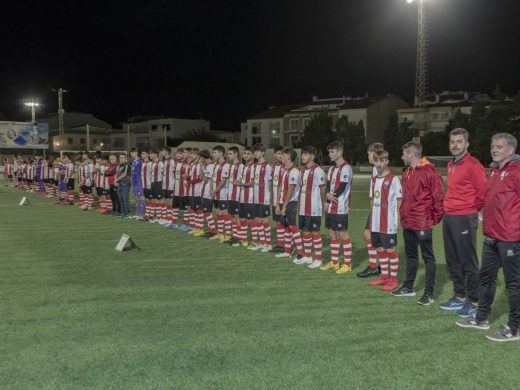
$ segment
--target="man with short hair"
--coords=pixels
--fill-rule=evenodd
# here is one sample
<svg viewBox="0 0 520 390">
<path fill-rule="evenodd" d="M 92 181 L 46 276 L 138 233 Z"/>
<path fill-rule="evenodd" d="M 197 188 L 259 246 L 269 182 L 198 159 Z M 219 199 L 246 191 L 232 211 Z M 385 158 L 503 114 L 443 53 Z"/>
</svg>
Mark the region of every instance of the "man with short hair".
<svg viewBox="0 0 520 390">
<path fill-rule="evenodd" d="M 344 274 L 351 271 L 352 246 L 348 230 L 348 215 L 350 207 L 350 195 L 352 184 L 352 169 L 349 163 L 344 160 L 343 156 L 344 148 L 343 143 L 336 141 L 328 145 L 329 157 L 334 164 L 329 169 L 326 188 L 326 199 L 327 203 L 323 206 L 326 212 L 325 220 L 326 226 L 329 230 L 331 254 L 331 261 L 319 268 L 322 270 L 332 270 L 339 274 Z M 341 247 L 343 247 L 343 265 L 339 266 L 339 256 Z"/>
<path fill-rule="evenodd" d="M 403 198 L 400 209 L 400 215 L 403 233 L 407 263 L 406 279 L 401 287 L 391 294 L 397 297 L 409 297 L 417 295 L 413 289 L 418 269 L 418 248 L 420 247 L 425 266 L 425 288 L 423 296 L 417 303 L 424 306 L 432 304 L 435 283 L 436 263 L 433 248 L 433 227 L 441 221 L 443 213 L 443 202 L 444 192 L 442 178 L 431 163 L 422 161 L 422 146 L 417 142 L 412 141 L 407 143 L 402 147 L 403 153 L 402 157 L 404 164 L 408 167 L 403 174 L 402 181 Z"/>
<path fill-rule="evenodd" d="M 143 161 L 140 157 L 138 150 L 133 147 L 130 152 L 132 163 L 131 175 L 133 192 L 136 199 L 136 218 L 140 220 L 144 217 L 145 211 L 145 199 L 142 178 Z"/>
<path fill-rule="evenodd" d="M 285 232 L 285 228 L 281 222 L 281 215 L 275 213 L 277 205 L 278 199 L 276 199 L 276 195 L 278 191 L 285 166 L 282 162 L 283 156 L 283 147 L 279 145 L 274 147 L 275 162 L 272 165 L 272 174 L 273 178 L 272 183 L 272 218 L 276 225 L 276 244 L 273 248 L 272 252 L 276 254 L 284 252 Z"/>
<path fill-rule="evenodd" d="M 367 278 L 366 277 L 379 275 L 381 272 L 380 268 L 377 264 L 377 253 L 376 249 L 372 246 L 370 226 L 370 212 L 365 225 L 364 234 L 365 244 L 367 248 L 368 256 L 368 264 L 366 269 L 356 274 L 359 277 Z M 367 155 L 369 163 L 373 166 L 372 174 L 372 178 L 378 176 L 378 173 L 374 163 L 373 158 L 374 153 L 378 150 L 384 150 L 383 143 L 376 142 L 369 145 L 367 149 Z M 370 198 L 371 194 L 369 194 L 369 199 Z"/>
<path fill-rule="evenodd" d="M 227 159 L 230 166 L 230 172 L 228 184 L 228 215 L 226 221 L 226 226 L 231 225 L 232 231 L 231 238 L 224 242 L 232 245 L 239 242 L 238 236 L 240 227 L 239 210 L 240 193 L 241 189 L 239 182 L 242 176 L 244 166 L 240 160 L 240 153 L 238 148 L 232 145 L 227 152 Z"/>
<path fill-rule="evenodd" d="M 316 162 L 317 151 L 315 147 L 311 146 L 303 147 L 301 158 L 303 167 L 301 170 L 301 182 L 299 204 L 299 226 L 303 236 L 304 258 L 311 260 L 307 267 L 314 269 L 322 266 L 322 238 L 320 232 L 323 206 L 326 202 L 325 196 L 326 178 L 325 172 Z M 313 246 L 315 255 L 314 260 L 312 257 L 312 250 Z"/>
<path fill-rule="evenodd" d="M 239 246 L 248 247 L 248 225 L 253 232 L 254 217 L 254 189 L 253 191 L 254 181 L 255 167 L 252 148 L 246 146 L 243 151 L 244 168 L 238 184 L 241 188 L 240 195 L 239 213 L 240 223 L 239 237 L 240 242 L 232 244 L 232 246 L 237 247 Z M 258 243 L 253 241 L 251 245 L 252 247 L 256 247 Z"/>
<path fill-rule="evenodd" d="M 491 142 L 491 154 L 493 159 L 487 183 L 483 211 L 483 226 L 484 240 L 480 273 L 480 290 L 478 307 L 475 318 L 457 320 L 459 326 L 486 330 L 490 328 L 489 319 L 496 289 L 498 271 L 502 267 L 509 298 L 509 318 L 507 324 L 502 326 L 498 331 L 487 336 L 492 341 L 503 342 L 520 340 L 519 328 L 520 324 L 520 156 L 516 154 L 517 140 L 514 136 L 508 133 L 498 133 L 493 136 Z"/>
<path fill-rule="evenodd" d="M 279 258 L 291 257 L 292 252 L 293 243 L 297 250 L 297 257 L 292 261 L 296 264 L 309 264 L 313 261 L 310 258 L 304 259 L 301 234 L 297 226 L 297 207 L 299 195 L 301 175 L 300 171 L 296 165 L 295 162 L 297 156 L 295 150 L 291 148 L 285 148 L 283 151 L 283 157 L 282 161 L 285 166 L 280 183 L 278 187 L 276 196 L 278 204 L 274 212 L 280 216 L 280 221 L 284 227 L 285 243 L 284 252 L 274 255 Z"/>
<path fill-rule="evenodd" d="M 210 239 L 218 239 L 222 242 L 227 241 L 230 237 L 226 235 L 225 222 L 228 217 L 227 205 L 228 199 L 228 184 L 230 169 L 230 165 L 226 162 L 225 155 L 225 147 L 218 145 L 213 148 L 212 153 L 213 160 L 215 164 L 212 179 L 212 189 L 211 193 L 214 197 L 214 202 L 215 212 L 217 216 L 217 230 L 218 234 Z"/>
<path fill-rule="evenodd" d="M 260 244 L 255 247 L 251 248 L 251 250 L 266 252 L 271 251 L 271 229 L 269 219 L 271 200 L 272 167 L 265 159 L 265 153 L 266 149 L 263 144 L 255 144 L 252 149 L 256 160 L 254 175 L 254 184 L 253 188 L 254 202 L 255 223 L 252 228 L 253 242 L 257 236 Z"/>
<path fill-rule="evenodd" d="M 455 314 L 461 317 L 469 317 L 476 309 L 478 303 L 479 289 L 479 270 L 476 246 L 476 239 L 478 224 L 478 214 L 483 207 L 485 194 L 486 182 L 485 170 L 478 160 L 468 153 L 468 132 L 460 127 L 451 131 L 449 137 L 449 146 L 453 159 L 448 162 L 447 183 L 447 191 L 444 198 L 443 236 L 446 261 L 454 289 L 454 296 L 446 302 L 440 304 L 439 308 L 446 310 L 456 310 Z"/>
</svg>

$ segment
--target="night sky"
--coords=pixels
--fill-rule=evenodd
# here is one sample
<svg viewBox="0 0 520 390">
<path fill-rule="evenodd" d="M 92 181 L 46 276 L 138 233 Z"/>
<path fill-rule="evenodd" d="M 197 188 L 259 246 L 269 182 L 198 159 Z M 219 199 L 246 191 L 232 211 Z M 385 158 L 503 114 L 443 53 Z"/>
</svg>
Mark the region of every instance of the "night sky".
<svg viewBox="0 0 520 390">
<path fill-rule="evenodd" d="M 265 1 L 259 0 L 103 2 L 85 1 L 18 1 L 1 1 L 0 110 L 9 120 L 23 120 L 30 117 L 28 110 L 21 103 L 24 98 L 37 97 L 44 105 L 37 113 L 56 112 L 56 98 L 50 89 L 60 87 L 71 90 L 63 98 L 66 111 L 89 112 L 114 124 L 134 115 L 169 115 L 185 117 L 203 117 L 211 121 L 213 130 L 239 130 L 241 121 L 273 104 L 301 103 L 316 95 L 323 97 L 370 95 L 395 93 L 412 102 L 414 91 L 417 7 L 402 0 L 367 0 Z M 518 20 L 520 9 L 518 0 L 427 0 L 430 31 L 430 91 L 465 90 L 491 92 L 497 82 L 505 93 L 514 94 L 520 89 L 519 33 Z"/>
</svg>

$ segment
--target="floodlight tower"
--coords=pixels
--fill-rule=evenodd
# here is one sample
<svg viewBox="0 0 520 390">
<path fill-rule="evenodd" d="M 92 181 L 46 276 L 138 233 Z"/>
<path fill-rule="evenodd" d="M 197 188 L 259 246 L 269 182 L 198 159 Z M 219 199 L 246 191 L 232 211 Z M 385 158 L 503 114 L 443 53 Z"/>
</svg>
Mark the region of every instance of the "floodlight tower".
<svg viewBox="0 0 520 390">
<path fill-rule="evenodd" d="M 427 17 L 426 13 L 425 0 L 406 0 L 409 3 L 418 2 L 418 23 L 417 42 L 416 65 L 415 96 L 415 107 L 424 107 L 425 103 L 425 98 L 427 93 L 428 71 L 428 38 Z"/>
<path fill-rule="evenodd" d="M 63 136 L 64 130 L 64 114 L 65 112 L 63 108 L 63 93 L 69 92 L 68 91 L 61 88 L 58 89 L 52 89 L 52 91 L 57 92 L 58 96 L 58 109 L 59 129 L 59 134 Z"/>
</svg>

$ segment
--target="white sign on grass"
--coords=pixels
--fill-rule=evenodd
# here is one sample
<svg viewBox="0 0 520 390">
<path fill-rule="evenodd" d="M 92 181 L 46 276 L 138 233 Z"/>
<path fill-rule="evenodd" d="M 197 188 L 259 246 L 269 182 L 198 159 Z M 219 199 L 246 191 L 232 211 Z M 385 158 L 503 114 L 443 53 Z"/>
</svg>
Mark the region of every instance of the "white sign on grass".
<svg viewBox="0 0 520 390">
<path fill-rule="evenodd" d="M 121 252 L 126 251 L 132 249 L 136 249 L 137 247 L 129 235 L 123 233 L 115 249 L 117 251 Z"/>
</svg>

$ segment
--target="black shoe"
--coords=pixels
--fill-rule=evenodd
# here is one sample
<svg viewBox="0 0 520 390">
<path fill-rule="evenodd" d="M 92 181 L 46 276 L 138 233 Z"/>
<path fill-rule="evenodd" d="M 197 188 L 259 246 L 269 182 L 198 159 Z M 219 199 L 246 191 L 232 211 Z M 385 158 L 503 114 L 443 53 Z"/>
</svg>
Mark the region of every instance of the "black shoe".
<svg viewBox="0 0 520 390">
<path fill-rule="evenodd" d="M 431 294 L 427 293 L 424 293 L 420 300 L 417 302 L 418 304 L 423 306 L 427 306 L 433 303 L 434 301 L 434 300 Z"/>
<path fill-rule="evenodd" d="M 232 245 L 240 241 L 236 238 L 233 237 L 230 239 L 223 242 L 231 245 Z"/>
<path fill-rule="evenodd" d="M 205 238 L 209 238 L 208 239 L 214 236 L 216 234 L 208 232 L 204 234 L 199 237 Z"/>
<path fill-rule="evenodd" d="M 391 293 L 393 296 L 400 297 L 412 297 L 416 295 L 416 292 L 412 289 L 410 289 L 404 286 L 396 290 Z"/>
<path fill-rule="evenodd" d="M 284 252 L 284 249 L 278 246 L 276 246 L 272 248 L 271 253 L 272 253 L 276 254 Z"/>
<path fill-rule="evenodd" d="M 356 274 L 358 277 L 365 278 L 371 276 L 376 276 L 380 274 L 380 269 L 376 268 L 371 268 L 367 266 L 368 267 L 364 270 Z"/>
</svg>

